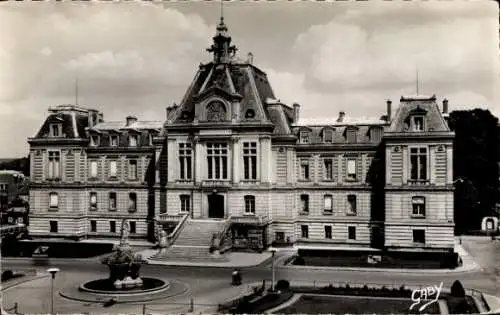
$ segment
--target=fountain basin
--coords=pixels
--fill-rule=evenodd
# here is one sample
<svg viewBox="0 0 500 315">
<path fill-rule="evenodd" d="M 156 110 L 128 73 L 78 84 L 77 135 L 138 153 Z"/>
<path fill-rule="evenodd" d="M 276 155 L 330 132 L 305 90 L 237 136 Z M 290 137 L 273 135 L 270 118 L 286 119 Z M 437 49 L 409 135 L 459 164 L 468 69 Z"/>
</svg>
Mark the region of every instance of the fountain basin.
<svg viewBox="0 0 500 315">
<path fill-rule="evenodd" d="M 82 284 L 79 287 L 79 291 L 81 291 L 95 294 L 112 295 L 130 295 L 152 293 L 160 292 L 166 290 L 170 287 L 170 282 L 154 278 L 141 277 L 143 282 L 142 287 L 116 289 L 113 282 L 109 278 L 93 280 Z"/>
</svg>

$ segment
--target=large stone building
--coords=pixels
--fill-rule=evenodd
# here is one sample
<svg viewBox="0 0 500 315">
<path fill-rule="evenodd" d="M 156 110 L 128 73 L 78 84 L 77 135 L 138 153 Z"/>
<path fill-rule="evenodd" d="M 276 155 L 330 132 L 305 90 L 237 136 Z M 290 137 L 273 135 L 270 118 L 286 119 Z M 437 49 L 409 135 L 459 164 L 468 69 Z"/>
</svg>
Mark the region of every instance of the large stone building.
<svg viewBox="0 0 500 315">
<path fill-rule="evenodd" d="M 210 49 L 214 60 L 201 65 L 180 104 L 167 108 L 165 122 L 141 122 L 130 116 L 120 122 L 106 122 L 99 111 L 71 106 L 50 108 L 48 117 L 37 135 L 29 140 L 32 173 L 30 232 L 32 236 L 119 236 L 117 221 L 127 217 L 131 223 L 131 236 L 155 238 L 157 224 L 179 226 L 171 235 L 174 245 L 206 245 L 217 232 L 228 238 L 232 247 L 264 248 L 272 242 L 329 246 L 335 244 L 365 247 L 383 247 L 394 250 L 448 250 L 453 248 L 453 217 L 452 134 L 445 120 L 448 104 L 444 99 L 442 111 L 433 96 L 402 97 L 393 114 L 391 100 L 381 104 L 385 114 L 375 119 L 352 119 L 342 111 L 334 119 L 308 120 L 300 118 L 300 104 L 287 106 L 277 99 L 265 73 L 253 64 L 252 55 L 246 60 L 238 59 L 222 18 Z"/>
</svg>

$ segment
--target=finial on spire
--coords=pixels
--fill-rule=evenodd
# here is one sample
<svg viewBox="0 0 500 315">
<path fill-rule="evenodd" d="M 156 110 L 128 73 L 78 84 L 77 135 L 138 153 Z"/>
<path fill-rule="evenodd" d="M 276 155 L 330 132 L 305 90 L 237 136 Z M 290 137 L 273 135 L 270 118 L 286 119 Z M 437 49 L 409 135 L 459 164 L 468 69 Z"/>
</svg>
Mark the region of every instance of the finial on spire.
<svg viewBox="0 0 500 315">
<path fill-rule="evenodd" d="M 236 46 L 230 46 L 231 38 L 228 34 L 228 29 L 224 22 L 223 11 L 223 4 L 224 0 L 221 0 L 221 11 L 220 22 L 216 28 L 216 34 L 213 38 L 213 43 L 210 48 L 207 49 L 207 51 L 213 53 L 215 63 L 228 63 L 234 56 L 237 50 Z"/>
<path fill-rule="evenodd" d="M 419 79 L 418 64 L 416 67 L 416 94 L 419 95 Z"/>
<path fill-rule="evenodd" d="M 76 76 L 75 83 L 75 105 L 78 105 L 78 76 Z"/>
</svg>

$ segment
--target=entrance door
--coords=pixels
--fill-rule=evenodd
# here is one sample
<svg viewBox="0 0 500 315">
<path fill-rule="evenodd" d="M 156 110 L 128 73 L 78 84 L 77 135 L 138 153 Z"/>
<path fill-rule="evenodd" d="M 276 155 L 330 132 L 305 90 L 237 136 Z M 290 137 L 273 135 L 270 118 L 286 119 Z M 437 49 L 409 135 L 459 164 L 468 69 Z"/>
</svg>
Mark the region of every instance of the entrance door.
<svg viewBox="0 0 500 315">
<path fill-rule="evenodd" d="M 208 196 L 209 211 L 208 216 L 211 218 L 224 218 L 224 198 L 222 195 L 216 194 L 215 193 Z"/>
</svg>

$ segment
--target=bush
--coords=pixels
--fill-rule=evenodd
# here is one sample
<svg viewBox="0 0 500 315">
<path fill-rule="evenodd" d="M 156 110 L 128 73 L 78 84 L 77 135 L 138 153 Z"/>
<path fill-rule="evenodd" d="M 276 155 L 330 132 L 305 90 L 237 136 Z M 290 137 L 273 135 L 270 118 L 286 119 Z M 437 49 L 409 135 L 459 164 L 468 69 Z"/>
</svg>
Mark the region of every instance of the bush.
<svg viewBox="0 0 500 315">
<path fill-rule="evenodd" d="M 5 281 L 12 279 L 14 277 L 14 273 L 10 270 L 7 270 L 2 273 L 1 280 L 2 282 Z"/>
<path fill-rule="evenodd" d="M 290 286 L 290 285 L 289 281 L 285 280 L 282 279 L 277 282 L 276 289 L 282 291 L 289 290 Z"/>
<path fill-rule="evenodd" d="M 451 296 L 456 297 L 465 297 L 466 295 L 465 291 L 463 287 L 463 286 L 459 280 L 457 280 L 452 284 L 451 289 Z"/>
</svg>

